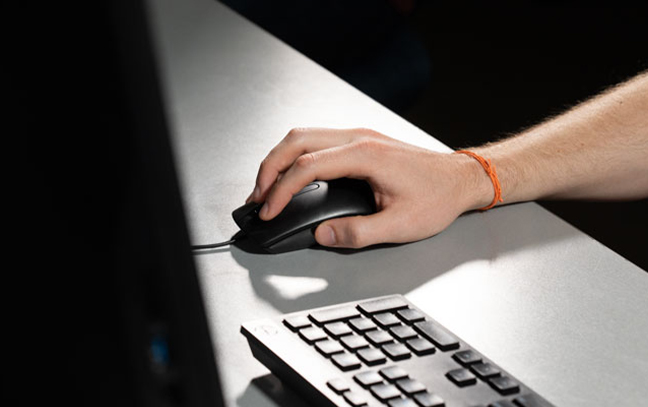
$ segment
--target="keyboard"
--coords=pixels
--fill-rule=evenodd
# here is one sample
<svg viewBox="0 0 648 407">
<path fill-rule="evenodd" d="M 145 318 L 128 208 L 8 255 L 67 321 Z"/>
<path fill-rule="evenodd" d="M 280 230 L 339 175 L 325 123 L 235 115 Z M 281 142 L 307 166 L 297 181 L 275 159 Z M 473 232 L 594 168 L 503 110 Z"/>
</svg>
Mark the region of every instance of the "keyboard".
<svg viewBox="0 0 648 407">
<path fill-rule="evenodd" d="M 284 382 L 304 397 L 310 405 L 354 407 L 366 406 L 415 407 L 451 407 L 455 406 L 520 407 L 553 406 L 545 399 L 416 307 L 401 295 L 392 295 L 298 312 L 271 319 L 252 321 L 242 325 L 241 332 L 247 339 L 254 356 Z"/>
</svg>

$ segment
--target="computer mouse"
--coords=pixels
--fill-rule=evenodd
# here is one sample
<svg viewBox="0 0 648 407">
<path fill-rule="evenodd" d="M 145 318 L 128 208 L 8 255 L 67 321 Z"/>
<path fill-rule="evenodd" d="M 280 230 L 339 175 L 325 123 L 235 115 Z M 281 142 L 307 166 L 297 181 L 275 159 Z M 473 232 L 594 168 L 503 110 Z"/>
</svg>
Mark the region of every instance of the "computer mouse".
<svg viewBox="0 0 648 407">
<path fill-rule="evenodd" d="M 316 245 L 314 234 L 316 227 L 323 221 L 334 218 L 361 215 L 368 215 L 376 212 L 376 206 L 373 193 L 369 185 L 365 181 L 343 178 L 329 181 L 316 181 L 309 184 L 296 194 L 279 215 L 268 221 L 264 221 L 259 218 L 258 213 L 262 205 L 252 202 L 235 209 L 232 215 L 235 221 L 247 238 L 252 241 L 264 251 L 271 253 L 282 253 L 306 248 Z"/>
</svg>

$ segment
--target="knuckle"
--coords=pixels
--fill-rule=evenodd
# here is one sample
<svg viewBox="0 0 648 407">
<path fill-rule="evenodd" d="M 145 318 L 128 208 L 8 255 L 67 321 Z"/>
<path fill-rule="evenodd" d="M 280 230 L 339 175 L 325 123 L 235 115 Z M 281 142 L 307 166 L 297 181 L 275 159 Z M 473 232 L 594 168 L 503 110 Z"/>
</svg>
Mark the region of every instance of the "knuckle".
<svg viewBox="0 0 648 407">
<path fill-rule="evenodd" d="M 292 128 L 287 134 L 285 138 L 286 141 L 290 143 L 297 142 L 301 139 L 306 131 L 306 129 L 304 128 L 298 127 L 296 128 Z"/>
<path fill-rule="evenodd" d="M 351 248 L 361 248 L 364 246 L 363 243 L 361 236 L 355 231 L 354 230 L 350 230 L 347 236 L 347 245 Z"/>
<path fill-rule="evenodd" d="M 267 177 L 274 173 L 276 171 L 274 165 L 270 156 L 269 156 L 264 159 L 263 159 L 259 165 L 258 173 L 258 177 Z"/>
<path fill-rule="evenodd" d="M 377 150 L 381 148 L 381 143 L 378 141 L 374 139 L 370 138 L 361 138 L 354 142 L 354 147 L 360 150 L 365 151 L 373 151 Z"/>
<path fill-rule="evenodd" d="M 259 165 L 259 172 L 263 172 L 267 169 L 269 164 L 268 163 L 268 158 L 266 157 L 267 158 L 263 159 Z"/>
<path fill-rule="evenodd" d="M 364 235 L 361 230 L 357 225 L 350 224 L 346 231 L 345 235 L 346 245 L 351 248 L 361 248 L 366 246 Z"/>
<path fill-rule="evenodd" d="M 364 127 L 359 127 L 361 128 L 357 128 L 353 131 L 363 138 L 368 138 L 373 139 L 377 141 L 381 141 L 388 140 L 389 138 L 383 134 L 373 129 Z"/>
<path fill-rule="evenodd" d="M 316 160 L 315 155 L 311 153 L 307 153 L 307 154 L 302 155 L 295 160 L 295 166 L 300 169 L 306 169 L 312 167 Z"/>
<path fill-rule="evenodd" d="M 372 129 L 364 127 L 361 127 L 357 129 L 358 132 L 365 135 L 373 137 L 380 137 L 383 135 L 382 134 Z"/>
</svg>

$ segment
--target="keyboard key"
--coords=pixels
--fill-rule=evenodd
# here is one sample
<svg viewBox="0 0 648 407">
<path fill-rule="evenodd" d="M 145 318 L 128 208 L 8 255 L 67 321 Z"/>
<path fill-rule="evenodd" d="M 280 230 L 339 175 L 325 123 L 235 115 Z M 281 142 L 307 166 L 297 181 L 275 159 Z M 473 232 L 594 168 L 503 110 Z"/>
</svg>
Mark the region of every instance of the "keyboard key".
<svg viewBox="0 0 648 407">
<path fill-rule="evenodd" d="M 400 397 L 401 393 L 394 385 L 390 384 L 379 384 L 371 387 L 370 390 L 373 395 L 381 401 L 384 402 L 387 400 L 395 398 Z"/>
<path fill-rule="evenodd" d="M 364 348 L 357 351 L 358 357 L 368 365 L 374 365 L 384 363 L 386 362 L 386 358 L 384 354 L 378 349 L 374 348 Z"/>
<path fill-rule="evenodd" d="M 381 313 L 373 316 L 373 320 L 379 325 L 384 328 L 388 328 L 388 327 L 401 324 L 401 320 L 391 313 Z"/>
<path fill-rule="evenodd" d="M 414 400 L 422 407 L 445 407 L 444 401 L 439 395 L 429 393 L 421 393 L 414 395 Z"/>
<path fill-rule="evenodd" d="M 476 384 L 476 376 L 467 369 L 461 368 L 457 369 L 448 372 L 446 376 L 452 381 L 456 384 L 461 387 Z"/>
<path fill-rule="evenodd" d="M 416 403 L 411 399 L 407 398 L 399 398 L 397 399 L 392 399 L 388 401 L 388 406 L 391 407 L 418 407 Z"/>
<path fill-rule="evenodd" d="M 470 366 L 470 369 L 478 376 L 482 379 L 486 380 L 492 377 L 499 376 L 501 372 L 499 369 L 489 363 L 477 363 Z"/>
<path fill-rule="evenodd" d="M 495 377 L 490 379 L 489 384 L 496 390 L 501 394 L 506 395 L 515 393 L 520 391 L 519 384 L 514 380 L 506 376 L 499 377 Z"/>
<path fill-rule="evenodd" d="M 333 390 L 337 393 L 340 394 L 344 392 L 349 390 L 349 386 L 346 380 L 340 378 L 336 378 L 327 382 L 327 385 Z"/>
<path fill-rule="evenodd" d="M 354 318 L 349 321 L 350 326 L 358 332 L 363 333 L 377 328 L 377 325 L 370 319 L 362 317 Z"/>
<path fill-rule="evenodd" d="M 404 369 L 399 366 L 392 366 L 390 367 L 384 368 L 379 371 L 380 374 L 388 380 L 393 382 L 400 379 L 408 377 L 407 373 Z"/>
<path fill-rule="evenodd" d="M 351 329 L 346 323 L 342 322 L 335 322 L 324 325 L 324 330 L 330 335 L 335 338 L 339 338 L 342 336 L 347 335 L 352 333 Z"/>
<path fill-rule="evenodd" d="M 393 336 L 401 341 L 412 338 L 417 337 L 417 333 L 412 327 L 408 326 L 404 326 L 396 326 L 389 329 L 389 331 Z"/>
<path fill-rule="evenodd" d="M 308 317 L 315 322 L 320 325 L 352 318 L 356 317 L 360 315 L 357 309 L 353 307 L 350 306 L 340 307 L 324 310 L 312 312 Z"/>
<path fill-rule="evenodd" d="M 504 399 L 489 404 L 489 407 L 517 407 L 511 401 Z"/>
<path fill-rule="evenodd" d="M 364 387 L 366 388 L 370 386 L 382 383 L 383 377 L 376 372 L 372 371 L 366 371 L 368 372 L 363 372 L 356 375 L 354 377 L 355 380 Z"/>
<path fill-rule="evenodd" d="M 359 359 L 355 355 L 347 353 L 336 354 L 331 356 L 331 359 L 335 365 L 339 367 L 341 370 L 345 371 L 357 369 L 361 367 L 361 363 Z"/>
<path fill-rule="evenodd" d="M 352 391 L 348 391 L 343 394 L 344 399 L 352 406 L 355 407 L 363 406 L 367 404 L 367 400 L 364 394 L 360 392 Z"/>
<path fill-rule="evenodd" d="M 472 350 L 465 350 L 457 352 L 453 355 L 454 359 L 464 366 L 480 362 L 482 361 L 481 355 L 476 352 Z"/>
<path fill-rule="evenodd" d="M 424 384 L 416 380 L 409 378 L 397 380 L 396 384 L 399 389 L 406 394 L 410 396 L 414 394 L 426 391 L 426 388 Z"/>
<path fill-rule="evenodd" d="M 415 309 L 403 309 L 396 312 L 396 315 L 404 321 L 411 324 L 417 322 L 425 320 L 425 315 L 421 312 Z"/>
<path fill-rule="evenodd" d="M 328 339 L 328 340 L 319 341 L 315 343 L 315 347 L 323 356 L 329 357 L 334 354 L 343 352 L 345 350 L 340 343 L 336 341 Z"/>
<path fill-rule="evenodd" d="M 459 340 L 453 335 L 442 327 L 437 323 L 433 321 L 424 321 L 415 323 L 414 326 L 417 331 L 427 339 L 434 343 L 437 347 L 443 351 L 445 351 L 459 348 Z"/>
<path fill-rule="evenodd" d="M 283 322 L 284 324 L 294 331 L 298 331 L 300 329 L 311 326 L 311 321 L 304 315 L 302 315 L 284 319 Z"/>
<path fill-rule="evenodd" d="M 325 332 L 321 328 L 315 327 L 311 327 L 307 328 L 302 328 L 299 332 L 300 337 L 309 343 L 312 343 L 317 341 L 326 339 L 328 338 Z"/>
<path fill-rule="evenodd" d="M 521 407 L 543 407 L 546 405 L 542 403 L 541 403 L 538 398 L 534 395 L 532 394 L 528 394 L 530 395 L 525 395 L 517 397 L 513 400 L 516 406 Z"/>
<path fill-rule="evenodd" d="M 366 314 L 374 314 L 382 312 L 392 311 L 404 308 L 408 308 L 408 303 L 403 299 L 399 297 L 390 297 L 382 299 L 369 301 L 358 304 L 358 308 Z"/>
<path fill-rule="evenodd" d="M 369 346 L 369 342 L 362 336 L 356 335 L 348 335 L 350 336 L 345 336 L 340 339 L 340 342 L 348 349 L 352 351 L 356 351 L 358 349 L 364 348 Z"/>
<path fill-rule="evenodd" d="M 407 347 L 400 343 L 394 343 L 388 344 L 383 346 L 382 349 L 391 359 L 395 360 L 399 360 L 409 358 L 411 354 Z"/>
<path fill-rule="evenodd" d="M 417 355 L 420 356 L 434 353 L 436 349 L 432 343 L 425 339 L 421 338 L 415 338 L 406 341 L 406 345 Z"/>
<path fill-rule="evenodd" d="M 393 342 L 393 337 L 385 331 L 377 330 L 378 331 L 372 331 L 368 332 L 365 336 L 367 340 L 376 346 L 378 346 L 392 342 Z"/>
</svg>

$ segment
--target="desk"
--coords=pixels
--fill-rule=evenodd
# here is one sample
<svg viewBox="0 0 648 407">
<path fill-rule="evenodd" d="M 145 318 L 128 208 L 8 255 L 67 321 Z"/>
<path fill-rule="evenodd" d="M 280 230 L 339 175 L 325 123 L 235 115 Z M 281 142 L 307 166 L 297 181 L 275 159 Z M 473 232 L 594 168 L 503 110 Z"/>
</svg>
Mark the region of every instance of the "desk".
<svg viewBox="0 0 648 407">
<path fill-rule="evenodd" d="M 416 243 L 347 254 L 325 250 L 309 250 L 279 255 L 252 255 L 233 247 L 194 257 L 197 263 L 228 406 L 305 405 L 290 390 L 284 389 L 251 354 L 239 330 L 240 322 L 308 308 L 393 293 L 401 293 L 497 363 L 558 406 L 645 405 L 648 395 L 648 274 L 532 202 L 463 216 L 438 236 Z M 151 1 L 158 54 L 192 239 L 195 244 L 226 240 L 238 230 L 230 216 L 252 190 L 259 161 L 290 129 L 298 126 L 368 127 L 413 144 L 442 152 L 450 149 L 220 4 L 209 0 Z"/>
</svg>

